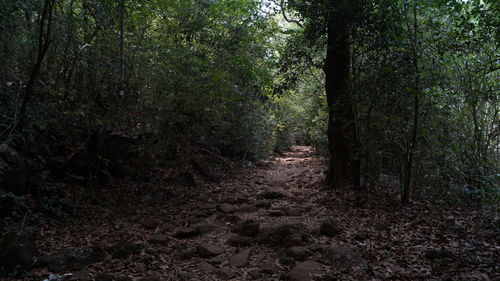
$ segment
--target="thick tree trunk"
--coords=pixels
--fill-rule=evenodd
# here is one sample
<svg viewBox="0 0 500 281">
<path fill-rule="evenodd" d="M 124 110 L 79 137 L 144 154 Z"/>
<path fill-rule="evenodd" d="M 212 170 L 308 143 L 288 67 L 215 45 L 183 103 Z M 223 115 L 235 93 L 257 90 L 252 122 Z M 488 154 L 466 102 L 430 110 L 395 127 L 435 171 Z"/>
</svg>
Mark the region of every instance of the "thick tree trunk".
<svg viewBox="0 0 500 281">
<path fill-rule="evenodd" d="M 328 185 L 335 188 L 349 186 L 359 187 L 360 181 L 360 163 L 356 153 L 357 134 L 353 100 L 350 91 L 349 84 L 350 62 L 350 49 L 348 25 L 346 20 L 339 20 L 338 18 L 329 20 L 328 31 L 327 53 L 324 68 L 326 79 L 325 87 L 329 111 L 328 134 L 330 158 L 330 163 L 327 181 Z"/>
</svg>

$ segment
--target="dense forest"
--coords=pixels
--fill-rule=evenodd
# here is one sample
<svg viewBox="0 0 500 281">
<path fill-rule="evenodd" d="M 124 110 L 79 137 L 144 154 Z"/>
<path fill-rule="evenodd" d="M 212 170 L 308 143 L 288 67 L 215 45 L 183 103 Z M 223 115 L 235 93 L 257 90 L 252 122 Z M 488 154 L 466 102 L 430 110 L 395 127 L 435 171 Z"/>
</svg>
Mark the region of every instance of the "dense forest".
<svg viewBox="0 0 500 281">
<path fill-rule="evenodd" d="M 136 281 L 195 280 L 499 280 L 500 274 L 500 1 L 494 0 L 0 0 L 0 280 L 131 280 Z"/>
</svg>

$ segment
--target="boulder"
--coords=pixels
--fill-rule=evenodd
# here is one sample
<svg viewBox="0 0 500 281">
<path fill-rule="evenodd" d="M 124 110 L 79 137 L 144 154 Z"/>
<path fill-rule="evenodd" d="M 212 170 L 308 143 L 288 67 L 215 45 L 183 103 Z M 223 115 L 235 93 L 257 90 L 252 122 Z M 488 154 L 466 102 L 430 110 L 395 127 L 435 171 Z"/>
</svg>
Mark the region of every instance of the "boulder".
<svg viewBox="0 0 500 281">
<path fill-rule="evenodd" d="M 36 253 L 35 237 L 32 233 L 26 230 L 16 232 L 8 232 L 3 235 L 0 241 L 0 267 L 4 267 L 8 272 L 17 268 L 27 270 L 31 269 L 33 262 L 33 258 Z"/>
<path fill-rule="evenodd" d="M 341 233 L 340 228 L 336 220 L 332 219 L 328 219 L 321 224 L 320 231 L 322 234 L 328 237 L 333 237 Z"/>
<path fill-rule="evenodd" d="M 295 260 L 294 258 L 287 255 L 281 256 L 279 260 L 280 264 L 287 266 L 293 266 L 295 264 Z"/>
<path fill-rule="evenodd" d="M 237 247 L 244 247 L 252 245 L 254 242 L 255 241 L 251 238 L 246 236 L 235 235 L 231 237 L 230 237 L 227 242 L 230 246 Z"/>
<path fill-rule="evenodd" d="M 307 247 L 301 246 L 296 246 L 288 248 L 285 252 L 287 254 L 286 255 L 291 257 L 295 259 L 295 260 L 302 261 L 306 260 L 312 253 L 311 252 Z"/>
<path fill-rule="evenodd" d="M 232 232 L 240 234 L 240 235 L 253 237 L 257 235 L 259 231 L 261 225 L 253 220 L 246 220 L 235 226 L 232 230 Z"/>
<path fill-rule="evenodd" d="M 201 234 L 206 234 L 214 231 L 221 227 L 220 225 L 212 223 L 201 223 L 203 224 L 196 225 L 194 228 Z"/>
<path fill-rule="evenodd" d="M 189 228 L 181 228 L 177 229 L 173 236 L 175 238 L 180 239 L 184 239 L 194 237 L 200 235 L 200 233 L 198 229 L 187 227 Z"/>
<path fill-rule="evenodd" d="M 265 199 L 269 199 L 273 200 L 276 199 L 285 198 L 286 196 L 287 195 L 282 192 L 277 190 L 267 190 L 259 194 L 259 197 Z"/>
<path fill-rule="evenodd" d="M 220 280 L 228 280 L 233 278 L 237 276 L 236 274 L 231 268 L 227 267 L 222 267 L 214 272 L 214 273 L 219 279 Z"/>
<path fill-rule="evenodd" d="M 71 270 L 76 269 L 92 264 L 96 263 L 102 260 L 102 255 L 97 251 L 93 249 L 89 248 L 75 248 L 73 249 L 67 249 L 59 251 L 53 254 L 41 257 L 38 261 L 41 267 L 47 267 L 49 270 L 58 272 Z"/>
<path fill-rule="evenodd" d="M 313 281 L 314 279 L 314 275 L 317 274 L 321 273 L 321 264 L 318 263 L 313 261 L 304 261 L 306 262 L 298 263 L 286 276 L 292 281 Z"/>
<path fill-rule="evenodd" d="M 301 223 L 293 223 L 291 224 L 287 224 L 275 226 L 265 227 L 260 229 L 257 239 L 259 243 L 271 245 L 275 246 L 279 246 L 283 245 L 284 240 L 289 236 L 294 234 L 299 235 L 306 244 L 308 243 L 311 237 L 311 232 L 305 224 Z"/>
<path fill-rule="evenodd" d="M 304 212 L 304 210 L 300 208 L 296 207 L 291 207 L 287 209 L 286 210 L 286 215 L 289 216 L 301 216 Z"/>
<path fill-rule="evenodd" d="M 368 262 L 360 256 L 355 251 L 356 247 L 351 245 L 342 246 L 333 248 L 327 248 L 320 250 L 321 257 L 317 260 L 321 263 L 327 265 L 334 266 L 341 269 L 349 271 L 356 267 L 364 270 L 368 268 Z"/>
<path fill-rule="evenodd" d="M 280 268 L 275 264 L 273 262 L 262 267 L 258 270 L 259 273 L 267 275 L 272 275 L 278 273 L 280 270 Z"/>
<path fill-rule="evenodd" d="M 430 260 L 435 260 L 439 261 L 440 260 L 453 258 L 454 256 L 453 252 L 447 249 L 427 249 L 424 253 L 424 257 Z"/>
<path fill-rule="evenodd" d="M 305 243 L 302 238 L 302 235 L 297 233 L 296 234 L 292 234 L 286 237 L 283 241 L 283 245 L 284 247 L 303 246 L 305 245 Z"/>
<path fill-rule="evenodd" d="M 267 200 L 261 200 L 263 201 L 258 201 L 255 205 L 256 207 L 263 208 L 270 208 L 272 205 L 271 201 Z"/>
<path fill-rule="evenodd" d="M 220 247 L 212 244 L 204 243 L 197 246 L 197 252 L 200 257 L 205 258 L 216 256 L 221 254 L 224 253 L 224 249 L 223 249 Z"/>
<path fill-rule="evenodd" d="M 11 147 L 3 143 L 0 147 L 0 188 L 7 192 L 11 192 L 16 195 L 23 195 L 28 192 L 26 179 L 27 177 L 27 172 L 26 161 Z"/>
<path fill-rule="evenodd" d="M 219 205 L 219 210 L 226 214 L 229 213 L 233 213 L 239 210 L 237 206 L 226 203 L 222 203 L 224 204 Z"/>
<path fill-rule="evenodd" d="M 286 215 L 285 211 L 278 209 L 274 209 L 276 210 L 272 210 L 268 212 L 268 215 L 272 217 L 281 217 Z"/>
<path fill-rule="evenodd" d="M 251 251 L 251 249 L 246 249 L 244 250 L 230 258 L 230 263 L 231 265 L 237 267 L 242 267 L 247 266 L 249 262 L 249 258 Z"/>
<path fill-rule="evenodd" d="M 203 262 L 199 264 L 199 268 L 201 272 L 208 273 L 210 273 L 214 271 L 215 270 L 214 266 L 213 266 L 210 264 L 206 262 Z"/>
<path fill-rule="evenodd" d="M 155 244 L 165 244 L 169 241 L 169 237 L 168 236 L 164 234 L 156 233 L 157 234 L 153 234 L 149 241 L 150 243 Z"/>
<path fill-rule="evenodd" d="M 112 257 L 116 259 L 125 259 L 132 255 L 135 255 L 140 253 L 140 249 L 141 249 L 139 245 L 124 241 L 125 242 L 120 242 L 116 244 L 110 249 L 112 254 Z"/>
<path fill-rule="evenodd" d="M 243 204 L 238 208 L 238 212 L 241 213 L 250 213 L 258 211 L 258 208 L 256 206 L 248 204 Z"/>
</svg>

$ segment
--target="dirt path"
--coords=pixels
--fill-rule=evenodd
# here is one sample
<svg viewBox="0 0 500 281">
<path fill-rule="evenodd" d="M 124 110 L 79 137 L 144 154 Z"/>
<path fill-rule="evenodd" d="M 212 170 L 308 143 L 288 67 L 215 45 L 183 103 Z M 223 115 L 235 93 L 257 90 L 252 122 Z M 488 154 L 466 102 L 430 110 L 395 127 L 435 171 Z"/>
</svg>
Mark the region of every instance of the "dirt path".
<svg viewBox="0 0 500 281">
<path fill-rule="evenodd" d="M 412 280 L 416 279 L 493 280 L 498 276 L 498 233 L 486 231 L 488 219 L 479 214 L 462 215 L 460 210 L 441 210 L 424 204 L 402 207 L 386 196 L 366 195 L 370 200 L 348 191 L 329 191 L 321 187 L 324 167 L 309 147 L 296 146 L 283 155 L 263 162 L 258 166 L 239 170 L 219 184 L 212 183 L 194 187 L 173 189 L 159 180 L 146 184 L 121 186 L 121 195 L 104 196 L 101 206 L 82 211 L 78 217 L 69 222 L 45 221 L 40 226 L 38 266 L 30 280 L 41 280 L 51 273 L 77 273 L 72 278 L 78 280 L 139 280 L 305 280 Z"/>
</svg>

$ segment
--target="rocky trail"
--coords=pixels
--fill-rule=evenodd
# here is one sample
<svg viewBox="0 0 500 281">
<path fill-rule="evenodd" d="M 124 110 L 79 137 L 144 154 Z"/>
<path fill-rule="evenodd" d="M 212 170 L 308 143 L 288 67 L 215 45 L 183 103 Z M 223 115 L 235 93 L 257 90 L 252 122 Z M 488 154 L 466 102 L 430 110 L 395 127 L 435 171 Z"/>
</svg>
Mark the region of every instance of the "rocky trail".
<svg viewBox="0 0 500 281">
<path fill-rule="evenodd" d="M 261 163 L 257 166 L 236 170 L 220 183 L 206 183 L 195 186 L 174 189 L 159 182 L 120 186 L 121 192 L 111 191 L 102 200 L 103 204 L 85 209 L 69 221 L 45 219 L 38 227 L 36 265 L 30 274 L 20 279 L 27 280 L 45 280 L 51 274 L 69 274 L 65 280 L 137 280 L 141 281 L 168 280 L 291 280 L 296 281 L 325 280 L 499 280 L 500 257 L 498 220 L 483 213 L 435 206 L 422 202 L 407 206 L 398 205 L 395 194 L 374 190 L 360 194 L 347 190 L 328 190 L 321 186 L 325 168 L 322 159 L 315 157 L 311 147 L 295 146 L 290 151 Z"/>
</svg>

